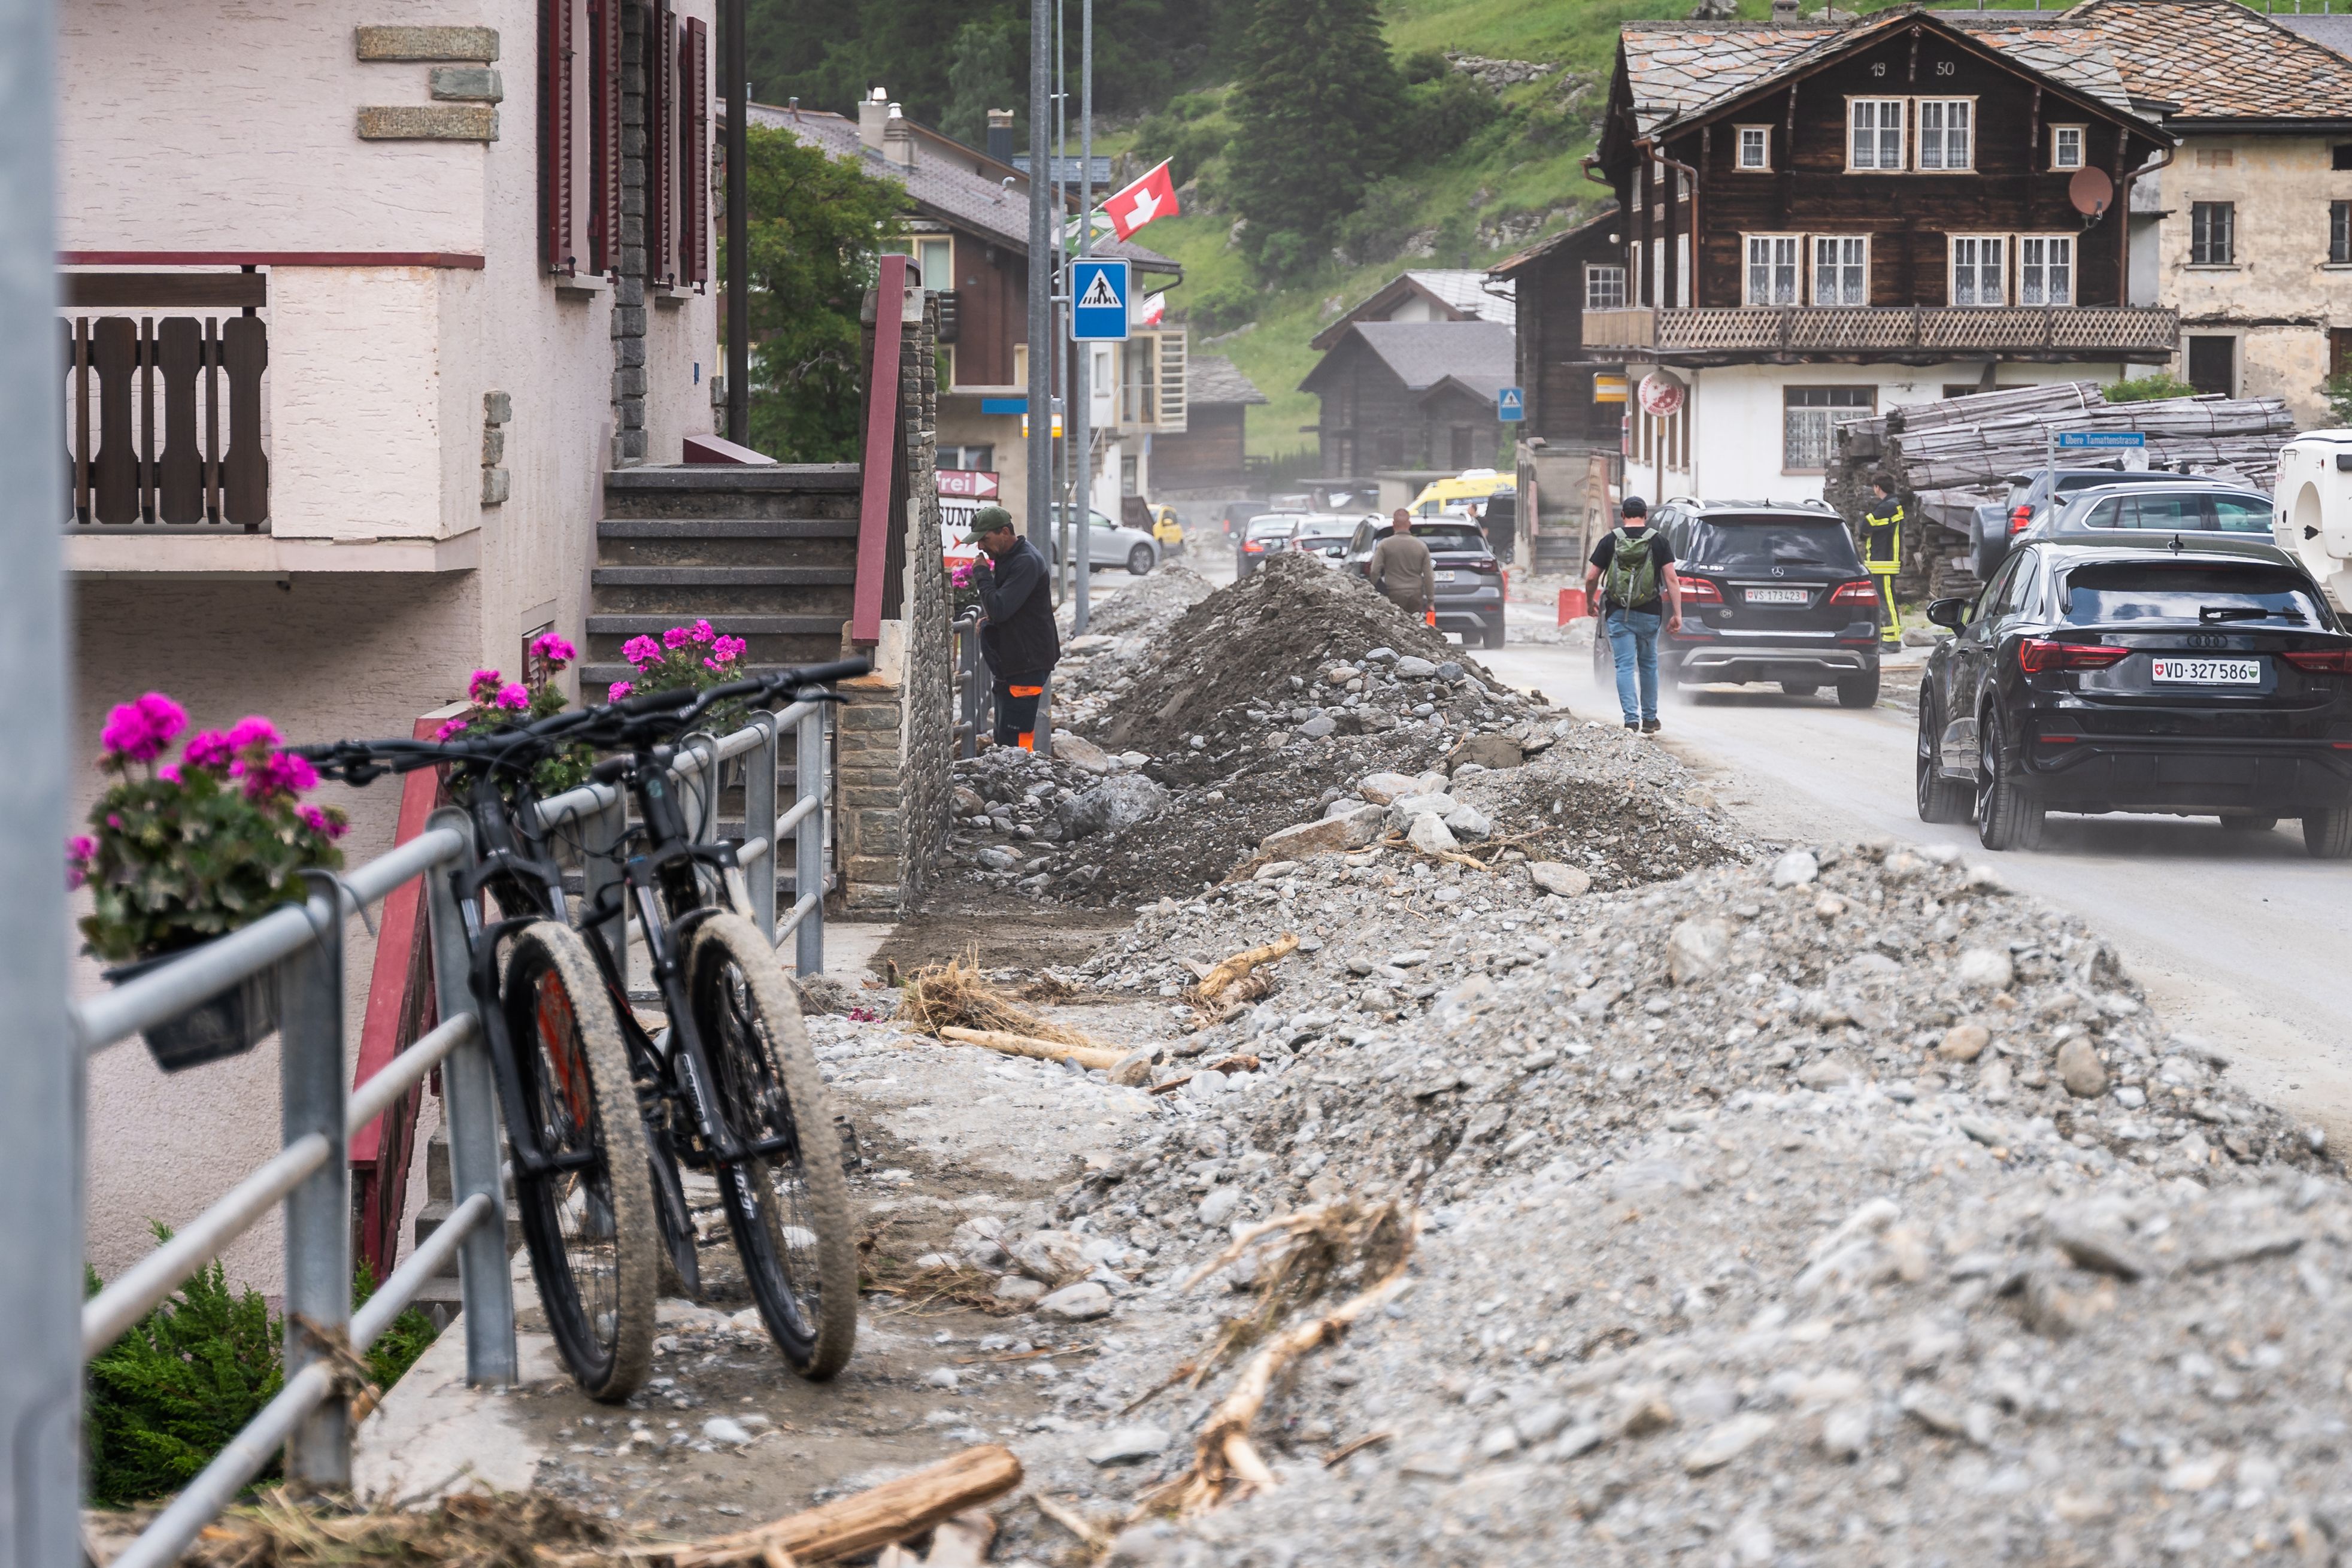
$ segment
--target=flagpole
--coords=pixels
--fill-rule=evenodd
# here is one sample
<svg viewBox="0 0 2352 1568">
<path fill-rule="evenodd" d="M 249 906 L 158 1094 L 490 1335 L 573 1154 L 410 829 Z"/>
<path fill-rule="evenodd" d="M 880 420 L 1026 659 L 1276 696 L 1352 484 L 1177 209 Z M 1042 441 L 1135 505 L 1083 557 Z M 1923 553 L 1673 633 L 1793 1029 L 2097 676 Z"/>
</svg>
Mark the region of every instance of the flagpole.
<svg viewBox="0 0 2352 1568">
<path fill-rule="evenodd" d="M 1053 322 L 1051 301 L 1054 229 L 1050 206 L 1049 131 L 1053 0 L 1031 0 L 1031 75 L 1029 100 L 1029 271 L 1027 280 L 1028 374 L 1024 399 L 1027 419 L 1024 499 L 1025 527 L 1031 544 L 1044 555 L 1051 552 L 1051 376 Z"/>
<path fill-rule="evenodd" d="M 1066 0 L 1055 0 L 1055 147 L 1053 170 L 1058 255 L 1055 344 L 1055 383 L 1066 403 L 1070 340 L 1064 325 L 1072 320 L 1066 221 L 1066 51 L 1065 38 Z M 1071 559 L 1075 547 L 1069 490 L 1067 425 L 1063 437 L 1055 444 L 1055 493 L 1059 507 L 1060 527 L 1055 585 L 1056 605 L 1067 601 Z"/>
<path fill-rule="evenodd" d="M 1073 634 L 1086 633 L 1090 617 L 1092 459 L 1091 403 L 1092 343 L 1076 345 L 1070 401 L 1068 447 L 1076 476 L 1077 534 Z M 1092 223 L 1091 137 L 1093 49 L 1093 0 L 1081 0 L 1081 89 L 1080 221 L 1077 247 L 1080 258 L 1090 255 Z"/>
</svg>

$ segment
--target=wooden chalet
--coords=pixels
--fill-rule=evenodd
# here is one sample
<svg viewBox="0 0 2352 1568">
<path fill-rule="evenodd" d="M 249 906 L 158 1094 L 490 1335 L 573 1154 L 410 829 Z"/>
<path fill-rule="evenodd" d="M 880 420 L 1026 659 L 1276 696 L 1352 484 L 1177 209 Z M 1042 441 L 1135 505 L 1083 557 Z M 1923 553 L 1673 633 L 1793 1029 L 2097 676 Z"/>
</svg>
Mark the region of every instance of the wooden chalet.
<svg viewBox="0 0 2352 1568">
<path fill-rule="evenodd" d="M 1521 375 L 1564 396 L 1593 363 L 1622 361 L 1636 387 L 1628 423 L 1626 487 L 1662 493 L 1793 499 L 1818 497 L 1836 423 L 1962 392 L 2081 378 L 2111 380 L 2173 358 L 2179 322 L 2172 310 L 2127 304 L 2129 186 L 2178 140 L 2137 107 L 2096 32 L 2015 12 L 1955 21 L 1909 6 L 1841 24 L 1639 23 L 1623 27 L 1595 168 L 1620 211 L 1559 241 L 1583 287 L 1522 287 L 1520 340 L 1548 357 Z"/>
</svg>

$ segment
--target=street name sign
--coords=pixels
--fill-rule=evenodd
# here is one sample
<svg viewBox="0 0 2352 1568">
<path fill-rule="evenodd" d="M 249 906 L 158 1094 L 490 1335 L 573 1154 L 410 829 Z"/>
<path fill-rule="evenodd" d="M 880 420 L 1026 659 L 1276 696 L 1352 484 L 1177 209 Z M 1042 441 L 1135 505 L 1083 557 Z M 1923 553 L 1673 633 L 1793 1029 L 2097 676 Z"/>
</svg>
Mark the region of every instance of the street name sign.
<svg viewBox="0 0 2352 1568">
<path fill-rule="evenodd" d="M 2129 449 L 2143 448 L 2146 444 L 2146 434 L 2139 432 L 2063 432 L 2056 435 L 2056 445 L 2062 449 Z"/>
</svg>

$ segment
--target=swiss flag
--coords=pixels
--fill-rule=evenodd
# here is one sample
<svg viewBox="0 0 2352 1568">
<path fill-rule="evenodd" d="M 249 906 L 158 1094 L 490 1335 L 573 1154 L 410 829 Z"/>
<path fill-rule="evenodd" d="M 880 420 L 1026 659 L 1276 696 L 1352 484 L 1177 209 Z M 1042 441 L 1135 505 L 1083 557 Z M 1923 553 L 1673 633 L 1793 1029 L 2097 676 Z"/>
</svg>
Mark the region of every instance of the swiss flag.
<svg viewBox="0 0 2352 1568">
<path fill-rule="evenodd" d="M 1103 209 L 1111 220 L 1115 237 L 1123 241 L 1158 217 L 1178 215 L 1179 208 L 1168 162 L 1164 161 L 1143 176 L 1108 199 Z"/>
</svg>

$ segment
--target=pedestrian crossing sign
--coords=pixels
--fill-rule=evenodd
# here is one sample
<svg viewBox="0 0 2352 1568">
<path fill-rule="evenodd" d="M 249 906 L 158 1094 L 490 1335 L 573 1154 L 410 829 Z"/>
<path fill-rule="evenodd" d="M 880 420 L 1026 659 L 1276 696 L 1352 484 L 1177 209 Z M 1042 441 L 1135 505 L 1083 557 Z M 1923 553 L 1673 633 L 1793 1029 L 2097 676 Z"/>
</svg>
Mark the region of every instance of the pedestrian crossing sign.
<svg viewBox="0 0 2352 1568">
<path fill-rule="evenodd" d="M 1127 260 L 1087 259 L 1073 259 L 1069 264 L 1070 291 L 1070 335 L 1074 341 L 1126 341 L 1129 335 L 1130 271 Z"/>
<path fill-rule="evenodd" d="M 1523 392 L 1520 387 L 1508 386 L 1499 389 L 1497 402 L 1498 421 L 1507 423 L 1523 422 L 1525 418 Z"/>
</svg>

